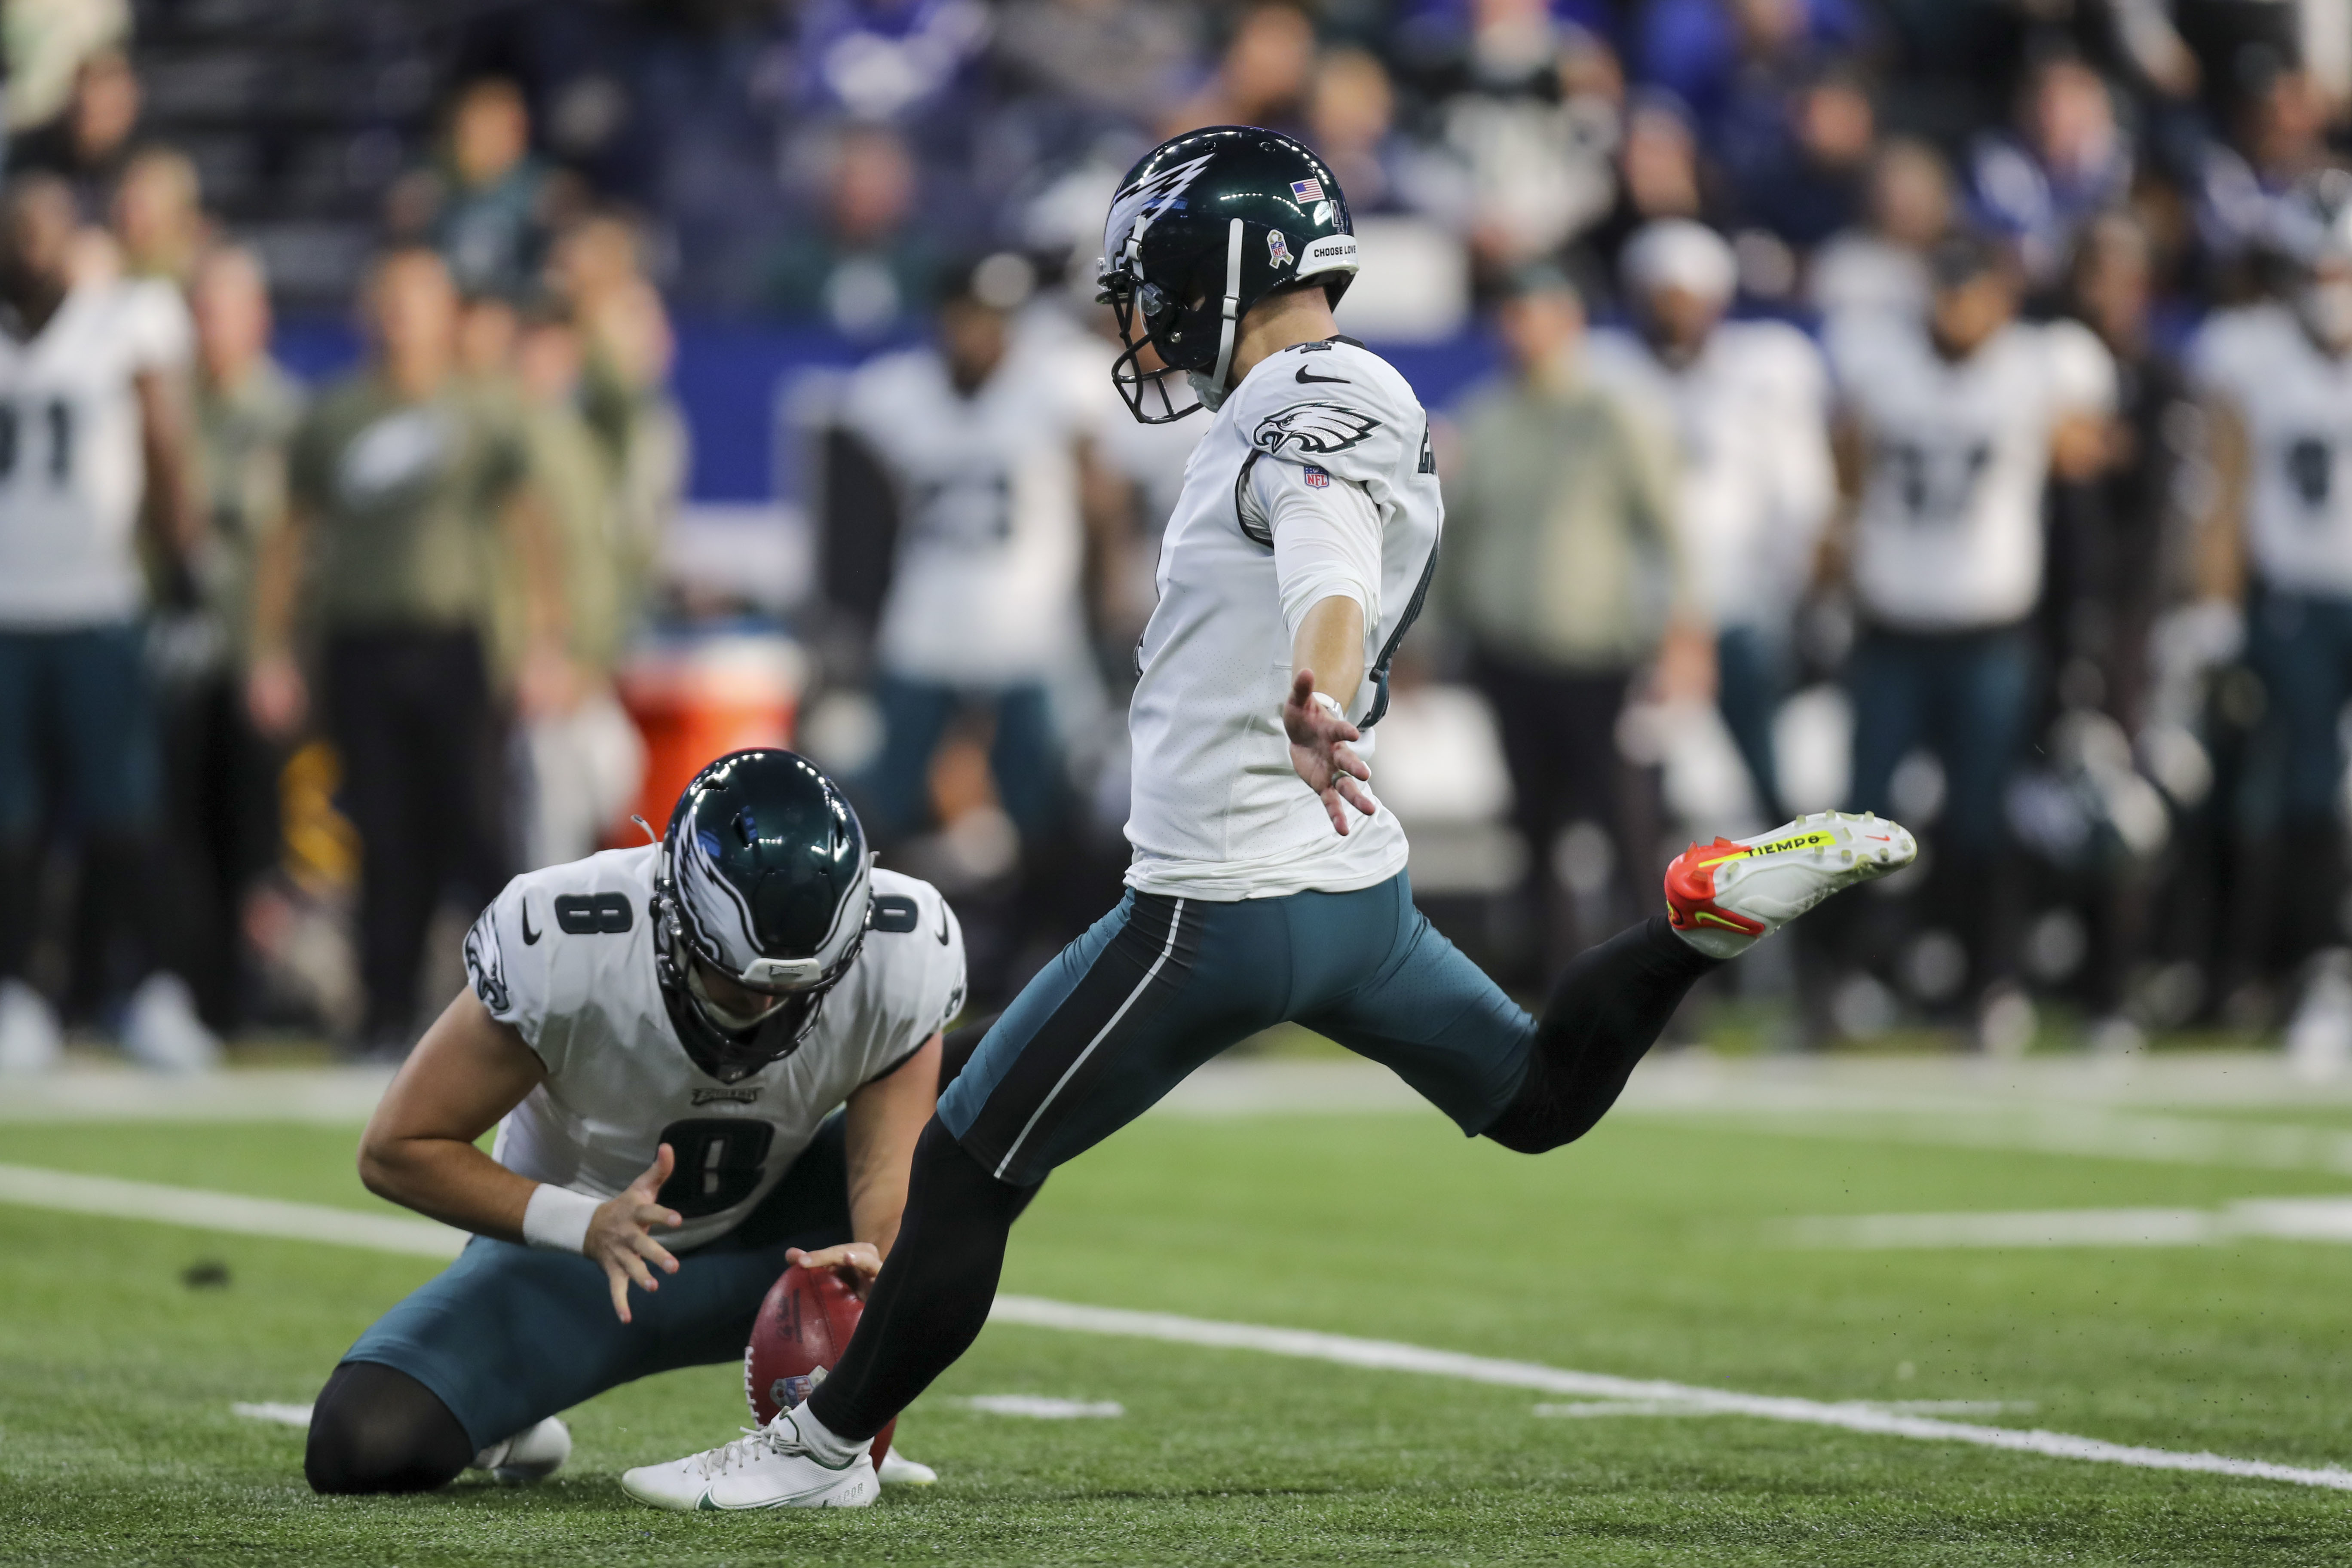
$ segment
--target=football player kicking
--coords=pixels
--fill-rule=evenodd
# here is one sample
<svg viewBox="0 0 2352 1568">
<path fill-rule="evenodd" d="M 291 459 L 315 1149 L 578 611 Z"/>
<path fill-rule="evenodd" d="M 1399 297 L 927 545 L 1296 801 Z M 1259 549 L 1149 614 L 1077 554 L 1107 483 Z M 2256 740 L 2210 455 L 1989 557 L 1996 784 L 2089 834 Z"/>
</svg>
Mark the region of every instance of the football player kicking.
<svg viewBox="0 0 2352 1568">
<path fill-rule="evenodd" d="M 1395 369 L 1337 331 L 1330 310 L 1357 268 L 1357 247 L 1343 195 L 1322 161 L 1287 136 L 1229 126 L 1172 139 L 1129 172 L 1110 208 L 1100 280 L 1129 346 L 1112 373 L 1136 417 L 1160 422 L 1192 411 L 1182 383 L 1212 411 L 1165 537 L 1132 706 L 1131 867 L 1122 903 L 1038 974 L 993 1026 L 919 1136 L 901 1232 L 842 1361 L 805 1403 L 721 1450 L 625 1473 L 624 1488 L 646 1503 L 678 1510 L 851 1505 L 871 1500 L 870 1439 L 967 1348 L 987 1321 L 1013 1217 L 1047 1172 L 1130 1121 L 1210 1057 L 1275 1023 L 1295 1020 L 1394 1070 L 1469 1133 L 1530 1153 L 1571 1142 L 1598 1121 L 1696 978 L 1835 891 L 1912 859 L 1911 836 L 1876 818 L 1814 816 L 1748 842 L 1691 848 L 1667 872 L 1669 910 L 1574 960 L 1538 1023 L 1432 929 L 1411 902 L 1404 833 L 1368 789 L 1370 736 L 1386 708 L 1388 664 L 1421 607 L 1434 563 L 1443 511 L 1423 409 Z"/>
<path fill-rule="evenodd" d="M 961 931 L 941 897 L 925 882 L 872 868 L 858 819 L 827 777 L 792 752 L 755 749 L 718 759 L 688 784 L 659 844 L 608 852 L 515 879 L 478 919 L 464 942 L 470 983 L 425 1035 L 378 1107 L 360 1147 L 361 1173 L 372 1191 L 475 1235 L 456 1263 L 380 1319 L 348 1352 L 316 1402 L 304 1468 L 319 1492 L 415 1491 L 441 1486 L 472 1465 L 510 1480 L 536 1479 L 561 1466 L 572 1445 L 557 1413 L 614 1385 L 671 1368 L 740 1359 L 763 1296 L 787 1267 L 831 1268 L 868 1281 L 898 1232 L 911 1149 L 934 1110 L 944 1056 L 941 1026 L 961 1008 L 965 987 Z M 893 1458 L 883 1479 L 928 1480 L 929 1471 Z M 474 1142 L 497 1123 L 492 1153 Z"/>
</svg>

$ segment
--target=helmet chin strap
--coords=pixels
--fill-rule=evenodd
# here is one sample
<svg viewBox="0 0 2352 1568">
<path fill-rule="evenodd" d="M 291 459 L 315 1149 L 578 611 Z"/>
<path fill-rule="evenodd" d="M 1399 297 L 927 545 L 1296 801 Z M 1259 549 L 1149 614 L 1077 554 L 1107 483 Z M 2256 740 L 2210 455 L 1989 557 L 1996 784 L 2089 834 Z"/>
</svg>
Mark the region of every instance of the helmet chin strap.
<svg viewBox="0 0 2352 1568">
<path fill-rule="evenodd" d="M 1236 341 L 1245 229 L 1242 218 L 1230 219 L 1228 252 L 1225 271 L 1225 291 L 1223 298 L 1220 349 L 1213 370 L 1205 375 L 1196 371 L 1187 374 L 1201 403 L 1213 413 L 1229 393 L 1225 383 Z"/>
</svg>

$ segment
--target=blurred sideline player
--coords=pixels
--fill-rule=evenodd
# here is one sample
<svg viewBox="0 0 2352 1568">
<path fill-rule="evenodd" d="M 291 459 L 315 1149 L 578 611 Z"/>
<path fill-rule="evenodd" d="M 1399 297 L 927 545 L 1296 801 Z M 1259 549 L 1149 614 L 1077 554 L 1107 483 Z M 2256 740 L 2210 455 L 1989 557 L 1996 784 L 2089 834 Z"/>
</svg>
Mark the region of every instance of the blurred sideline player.
<svg viewBox="0 0 2352 1568">
<path fill-rule="evenodd" d="M 2192 348 L 2191 371 L 2209 409 L 2216 482 L 2199 583 L 2211 616 L 2234 624 L 2242 613 L 2247 658 L 2264 685 L 2267 723 L 2283 751 L 2271 791 L 2250 804 L 2263 868 L 2232 901 L 2241 959 L 2261 967 L 2275 942 L 2289 963 L 2344 940 L 2341 812 L 2345 756 L 2340 714 L 2352 691 L 2352 173 L 2332 170 L 2308 179 L 2282 205 L 2277 244 L 2297 271 L 2289 299 L 2216 314 Z"/>
<path fill-rule="evenodd" d="M 165 731 L 171 810 L 187 912 L 175 921 L 174 946 L 188 954 L 183 967 L 206 1016 L 233 1025 L 245 1003 L 243 923 L 247 895 L 277 862 L 282 836 L 278 785 L 281 750 L 255 730 L 243 700 L 254 574 L 259 552 L 285 513 L 287 447 L 304 411 L 302 388 L 269 353 L 271 314 L 267 278 L 254 252 L 226 246 L 208 250 L 195 265 L 188 289 L 197 352 L 193 405 L 197 487 L 208 528 L 196 585 L 204 602 L 189 657 L 179 672 Z"/>
<path fill-rule="evenodd" d="M 1851 518 L 1843 561 L 1863 626 L 1847 673 L 1855 713 L 1850 803 L 1854 811 L 1886 812 L 1896 766 L 1914 747 L 1926 746 L 1941 762 L 1947 786 L 1937 837 L 1950 910 L 1979 1001 L 2004 1001 L 2008 960 L 1998 945 L 2004 788 L 2035 714 L 2035 662 L 2029 620 L 2042 595 L 2045 554 L 2043 494 L 2049 478 L 2090 479 L 2107 460 L 2106 420 L 2116 403 L 2116 369 L 2105 346 L 2077 321 L 2019 322 L 2016 282 L 2000 252 L 1982 239 L 1959 236 L 1941 242 L 1929 258 L 1935 290 L 1926 321 L 1871 311 L 1833 322 L 1829 345 L 1840 410 Z"/>
<path fill-rule="evenodd" d="M 1771 721 L 1786 690 L 1791 621 L 1836 497 L 1827 422 L 1827 373 L 1819 352 L 1802 332 L 1778 321 L 1725 321 L 1737 285 L 1737 263 L 1729 245 L 1713 230 L 1688 219 L 1655 222 L 1636 233 L 1620 260 L 1638 332 L 1599 331 L 1591 350 L 1596 375 L 1621 377 L 1661 404 L 1675 422 L 1681 458 L 1676 509 L 1685 560 L 1702 608 L 1717 629 L 1717 700 L 1768 820 L 1782 816 Z"/>
<path fill-rule="evenodd" d="M 256 574 L 248 709 L 265 734 L 285 737 L 303 721 L 310 693 L 296 655 L 298 630 L 316 632 L 322 646 L 324 720 L 343 767 L 342 802 L 362 840 L 357 940 L 366 1005 L 359 1047 L 367 1053 L 396 1060 L 415 1038 L 417 982 L 431 914 L 453 883 L 483 899 L 511 872 L 503 774 L 506 715 L 485 644 L 502 567 L 520 571 L 530 619 L 516 698 L 525 718 L 565 702 L 575 685 L 562 635 L 564 614 L 549 519 L 533 489 L 520 414 L 511 399 L 462 373 L 458 300 L 445 263 L 431 250 L 405 247 L 381 257 L 364 286 L 372 357 L 313 403 L 289 455 L 289 507 L 283 525 L 266 542 Z"/>
<path fill-rule="evenodd" d="M 191 485 L 185 384 L 191 328 L 178 291 L 166 283 L 72 280 L 78 226 L 72 192 L 52 175 L 21 177 L 0 200 L 0 1070 L 40 1070 L 56 1061 L 61 1042 L 56 1012 L 23 978 L 36 935 L 47 829 L 79 839 L 82 914 L 102 960 L 127 936 L 141 967 L 121 1032 L 126 1052 L 147 1067 L 188 1071 L 214 1065 L 220 1052 L 182 979 L 154 968 L 161 952 L 154 889 L 162 784 L 157 714 L 142 660 L 147 595 L 138 548 L 142 526 L 185 598 L 204 527 Z"/>
<path fill-rule="evenodd" d="M 990 761 L 1000 802 L 1033 854 L 1063 823 L 1066 776 L 1049 691 L 1058 671 L 1086 647 L 1081 587 L 1086 554 L 1086 429 L 1093 418 L 1059 344 L 1017 331 L 1013 313 L 1027 296 L 1033 278 L 1024 260 L 1008 254 L 991 257 L 956 278 L 939 306 L 937 343 L 887 356 L 858 372 L 846 396 L 845 421 L 877 458 L 898 494 L 901 528 L 877 637 L 884 746 L 859 784 L 877 836 L 887 843 L 929 826 L 930 761 L 949 726 L 968 704 L 992 710 Z"/>
<path fill-rule="evenodd" d="M 348 1352 L 316 1402 L 304 1468 L 319 1492 L 415 1491 L 441 1486 L 470 1465 L 528 1480 L 552 1471 L 571 1447 L 559 1411 L 656 1371 L 740 1359 L 761 1299 L 786 1267 L 837 1268 L 865 1289 L 898 1231 L 910 1152 L 937 1100 L 944 1026 L 963 1005 L 963 952 L 955 917 L 929 885 L 872 867 L 857 818 L 826 776 L 792 752 L 736 752 L 705 767 L 681 795 L 664 840 L 518 877 L 478 918 L 464 944 L 469 981 L 410 1056 L 371 1121 L 359 1160 L 372 1191 L 476 1235 L 457 1262 L 377 1321 Z M 491 1154 L 474 1142 L 496 1124 Z"/>
<path fill-rule="evenodd" d="M 901 1236 L 841 1363 L 806 1403 L 721 1449 L 625 1473 L 624 1488 L 648 1504 L 679 1510 L 864 1505 L 876 1495 L 869 1440 L 969 1346 L 988 1318 L 1013 1218 L 1045 1173 L 1140 1114 L 1202 1061 L 1274 1023 L 1295 1019 L 1392 1068 L 1469 1132 L 1532 1152 L 1576 1139 L 1604 1113 L 1689 986 L 1713 966 L 1833 891 L 1908 860 L 1910 837 L 1893 824 L 1818 816 L 1751 847 L 1722 841 L 1678 858 L 1667 877 L 1673 910 L 1589 952 L 1571 965 L 1541 1025 L 1518 1009 L 1412 908 L 1402 827 L 1364 788 L 1370 772 L 1353 749 L 1386 710 L 1388 661 L 1420 609 L 1437 547 L 1442 509 L 1424 411 L 1395 369 L 1335 331 L 1330 308 L 1357 268 L 1344 196 L 1323 162 L 1292 139 L 1265 130 L 1223 126 L 1177 137 L 1139 163 L 1112 203 L 1100 277 L 1130 345 L 1113 374 L 1139 418 L 1176 419 L 1192 409 L 1167 384 L 1181 375 L 1213 410 L 1166 540 L 1130 716 L 1134 757 L 1129 890 L 1121 904 L 1036 977 L 992 1029 L 918 1143 Z M 1166 370 L 1141 368 L 1138 313 Z"/>
<path fill-rule="evenodd" d="M 522 400 L 525 440 L 536 488 L 547 504 L 566 610 L 565 638 L 577 682 L 568 702 L 529 715 L 520 726 L 528 776 L 522 816 L 522 862 L 532 868 L 574 859 L 593 851 L 628 808 L 643 783 L 646 755 L 641 735 L 614 694 L 614 671 L 630 627 L 630 592 L 624 577 L 633 563 L 622 464 L 581 413 L 586 348 L 578 327 L 567 315 L 542 310 L 522 324 L 514 353 L 514 382 Z"/>
</svg>

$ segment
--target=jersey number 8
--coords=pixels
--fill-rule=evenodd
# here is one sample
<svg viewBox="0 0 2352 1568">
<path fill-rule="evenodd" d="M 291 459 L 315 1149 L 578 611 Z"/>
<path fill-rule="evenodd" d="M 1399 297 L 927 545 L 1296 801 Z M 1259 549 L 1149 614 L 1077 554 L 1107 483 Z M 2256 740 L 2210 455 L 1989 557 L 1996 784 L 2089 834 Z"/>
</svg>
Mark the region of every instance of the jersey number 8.
<svg viewBox="0 0 2352 1568">
<path fill-rule="evenodd" d="M 757 1189 L 774 1135 L 773 1126 L 761 1121 L 712 1118 L 686 1120 L 671 1123 L 659 1134 L 659 1142 L 670 1144 L 677 1163 L 661 1189 L 656 1200 L 688 1219 L 721 1212 L 744 1201 Z"/>
</svg>

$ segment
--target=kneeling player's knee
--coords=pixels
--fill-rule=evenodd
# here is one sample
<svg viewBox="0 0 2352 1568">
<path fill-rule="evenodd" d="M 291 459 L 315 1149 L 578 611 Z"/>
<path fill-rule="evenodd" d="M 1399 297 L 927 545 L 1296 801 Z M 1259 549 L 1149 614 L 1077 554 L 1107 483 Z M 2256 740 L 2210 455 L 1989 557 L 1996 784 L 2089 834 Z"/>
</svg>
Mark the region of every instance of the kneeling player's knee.
<svg viewBox="0 0 2352 1568">
<path fill-rule="evenodd" d="M 460 1423 L 437 1396 L 407 1373 L 373 1363 L 348 1363 L 338 1367 L 314 1405 L 304 1463 L 306 1478 L 315 1491 L 324 1494 L 411 1492 L 434 1489 L 455 1479 L 471 1460 L 474 1451 Z"/>
</svg>

